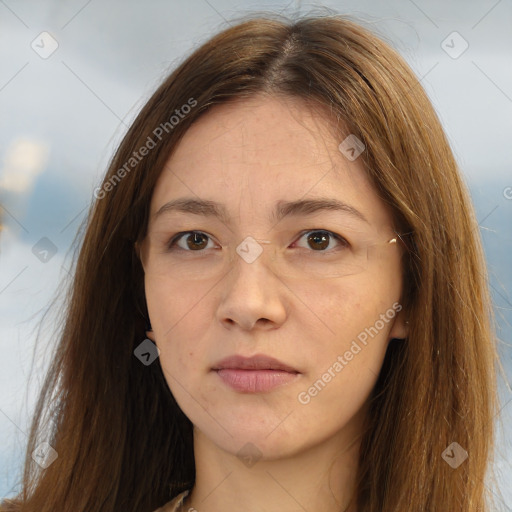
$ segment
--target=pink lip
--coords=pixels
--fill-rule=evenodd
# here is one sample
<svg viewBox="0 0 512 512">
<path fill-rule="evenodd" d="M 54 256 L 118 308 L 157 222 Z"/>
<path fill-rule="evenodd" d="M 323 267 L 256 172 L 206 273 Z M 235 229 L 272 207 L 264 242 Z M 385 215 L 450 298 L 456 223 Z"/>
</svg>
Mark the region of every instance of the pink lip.
<svg viewBox="0 0 512 512">
<path fill-rule="evenodd" d="M 258 355 L 248 358 L 240 356 L 231 356 L 220 361 L 213 366 L 212 370 L 216 372 L 223 381 L 225 383 L 237 391 L 249 393 L 265 392 L 295 380 L 301 374 L 297 370 L 273 358 L 262 355 Z"/>
</svg>

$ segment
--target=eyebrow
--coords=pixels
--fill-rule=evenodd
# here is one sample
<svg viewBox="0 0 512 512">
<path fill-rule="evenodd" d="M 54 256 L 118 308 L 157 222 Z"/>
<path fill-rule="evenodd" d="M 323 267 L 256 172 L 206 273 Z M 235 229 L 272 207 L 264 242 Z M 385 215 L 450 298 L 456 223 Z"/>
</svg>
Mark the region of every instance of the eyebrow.
<svg viewBox="0 0 512 512">
<path fill-rule="evenodd" d="M 316 198 L 293 201 L 278 201 L 275 209 L 270 218 L 271 221 L 278 222 L 285 217 L 290 216 L 304 216 L 316 213 L 320 211 L 333 211 L 344 212 L 369 224 L 369 222 L 363 214 L 353 207 L 339 200 L 331 198 Z M 168 202 L 161 206 L 158 211 L 154 213 L 153 218 L 155 220 L 165 214 L 176 212 L 211 217 L 215 217 L 225 224 L 230 224 L 229 216 L 224 205 L 215 201 L 192 198 L 179 198 Z"/>
</svg>

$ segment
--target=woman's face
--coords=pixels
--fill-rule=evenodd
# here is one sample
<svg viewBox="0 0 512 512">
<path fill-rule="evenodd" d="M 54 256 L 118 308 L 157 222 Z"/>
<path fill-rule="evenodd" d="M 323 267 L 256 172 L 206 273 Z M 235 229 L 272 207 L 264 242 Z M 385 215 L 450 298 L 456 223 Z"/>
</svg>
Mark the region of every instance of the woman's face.
<svg viewBox="0 0 512 512">
<path fill-rule="evenodd" d="M 250 442 L 267 459 L 289 456 L 333 438 L 359 434 L 367 400 L 376 381 L 390 338 L 405 338 L 404 312 L 400 313 L 401 282 L 400 244 L 387 243 L 393 236 L 391 214 L 368 180 L 351 138 L 338 148 L 346 137 L 334 138 L 325 117 L 311 111 L 301 100 L 259 97 L 213 108 L 188 130 L 160 176 L 151 201 L 148 235 L 141 248 L 148 310 L 163 372 L 173 395 L 197 430 L 217 446 L 234 454 Z M 287 372 L 260 359 L 260 368 L 229 361 L 219 371 L 220 361 L 233 355 L 248 358 L 256 355 L 272 357 L 287 366 Z M 155 215 L 168 201 L 183 200 L 178 206 Z M 345 203 L 338 208 L 326 208 L 326 201 Z M 322 199 L 324 208 L 306 201 Z M 209 201 L 204 205 L 186 202 Z"/>
</svg>

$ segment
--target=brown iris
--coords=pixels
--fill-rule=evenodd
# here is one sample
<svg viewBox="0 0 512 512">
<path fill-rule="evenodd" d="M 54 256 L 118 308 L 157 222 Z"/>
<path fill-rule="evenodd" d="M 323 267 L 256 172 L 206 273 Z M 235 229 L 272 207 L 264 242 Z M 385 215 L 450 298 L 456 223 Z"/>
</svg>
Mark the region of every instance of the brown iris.
<svg viewBox="0 0 512 512">
<path fill-rule="evenodd" d="M 316 247 L 311 248 L 324 249 L 329 245 L 329 235 L 325 233 L 317 232 L 313 232 L 307 237 L 308 241 L 308 243 L 312 243 L 316 245 Z"/>
<path fill-rule="evenodd" d="M 205 235 L 201 233 L 193 233 L 188 235 L 186 239 L 188 247 L 193 250 L 196 249 L 202 249 L 207 246 L 208 241 L 208 237 Z"/>
</svg>

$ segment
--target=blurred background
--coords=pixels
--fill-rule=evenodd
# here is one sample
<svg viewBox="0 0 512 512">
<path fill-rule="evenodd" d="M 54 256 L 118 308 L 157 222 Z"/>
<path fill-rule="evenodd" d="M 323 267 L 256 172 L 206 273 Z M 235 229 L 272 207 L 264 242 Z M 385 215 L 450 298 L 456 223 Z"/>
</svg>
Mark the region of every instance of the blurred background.
<svg viewBox="0 0 512 512">
<path fill-rule="evenodd" d="M 325 8 L 353 16 L 396 48 L 412 67 L 437 110 L 472 195 L 487 257 L 504 373 L 500 378 L 501 409 L 496 421 L 499 436 L 494 467 L 499 485 L 488 484 L 502 510 L 512 511 L 512 344 L 512 3 L 508 0 L 489 1 L 357 0 L 314 3 L 295 1 L 258 2 L 235 0 L 142 1 L 122 0 L 0 0 L 0 352 L 0 498 L 12 496 L 18 491 L 29 422 L 54 342 L 45 330 L 52 327 L 59 304 L 49 309 L 59 285 L 70 275 L 72 243 L 87 212 L 113 152 L 133 118 L 169 70 L 216 31 L 227 27 L 234 16 L 265 10 L 292 16 Z"/>
</svg>

